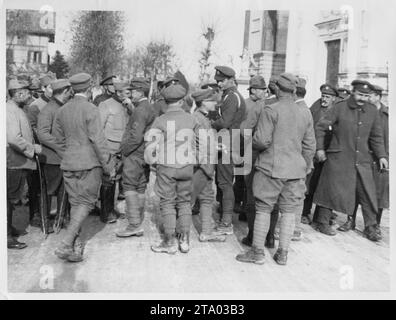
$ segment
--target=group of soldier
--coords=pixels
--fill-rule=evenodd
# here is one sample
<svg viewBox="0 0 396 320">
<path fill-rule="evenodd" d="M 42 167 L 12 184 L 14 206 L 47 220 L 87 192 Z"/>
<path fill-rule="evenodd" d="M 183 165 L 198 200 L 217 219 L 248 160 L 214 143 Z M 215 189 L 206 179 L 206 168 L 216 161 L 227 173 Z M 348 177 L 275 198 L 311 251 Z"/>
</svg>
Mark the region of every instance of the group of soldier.
<svg viewBox="0 0 396 320">
<path fill-rule="evenodd" d="M 24 249 L 27 245 L 16 239 L 24 233 L 11 226 L 14 209 L 28 191 L 30 222 L 48 233 L 67 225 L 55 254 L 60 258 L 70 262 L 83 261 L 83 245 L 80 235 L 83 223 L 89 214 L 98 211 L 102 222 L 111 223 L 124 216 L 116 210 L 115 201 L 117 195 L 125 200 L 127 225 L 115 233 L 119 238 L 144 236 L 145 195 L 151 171 L 155 177 L 154 190 L 159 199 L 161 222 L 161 242 L 151 246 L 152 251 L 172 254 L 189 252 L 193 207 L 197 207 L 202 227 L 199 233 L 199 241 L 223 242 L 233 231 L 233 214 L 238 211 L 240 220 L 247 220 L 248 233 L 241 243 L 251 248 L 235 257 L 237 261 L 261 264 L 265 262 L 264 247 L 274 248 L 276 238 L 280 241 L 273 259 L 280 265 L 286 265 L 290 241 L 302 239 L 300 223 L 310 224 L 321 233 L 331 236 L 336 234 L 333 210 L 347 215 L 347 222 L 337 229 L 344 231 L 354 229 L 357 207 L 361 205 L 365 225 L 364 234 L 371 241 L 381 241 L 380 223 L 383 208 L 388 208 L 389 187 L 388 168 L 388 108 L 380 102 L 383 89 L 364 80 L 353 80 L 351 91 L 325 84 L 320 87 L 321 97 L 309 109 L 304 100 L 306 80 L 290 73 L 271 77 L 268 86 L 262 76 L 252 76 L 249 83 L 249 98 L 245 100 L 239 92 L 234 69 L 219 65 L 215 70 L 215 82 L 206 84 L 193 91 L 183 77 L 172 76 L 155 84 L 150 80 L 138 77 L 127 81 L 111 76 L 102 80 L 103 93 L 93 99 L 91 75 L 79 72 L 68 79 L 56 79 L 51 75 L 43 75 L 38 86 L 17 78 L 8 82 L 7 121 L 7 241 L 9 249 Z M 219 143 L 218 137 L 227 133 L 234 140 L 236 130 L 240 143 Z M 242 174 L 234 157 L 235 153 L 244 158 L 243 166 L 250 169 Z M 57 196 L 57 212 L 55 216 L 50 214 L 52 196 Z M 208 134 L 203 142 L 200 136 L 202 130 L 213 133 L 215 144 Z M 216 156 L 204 162 L 197 158 L 208 154 Z M 179 138 L 181 132 L 191 132 L 190 139 Z M 219 205 L 214 220 L 213 209 L 217 198 Z M 310 217 L 313 202 L 316 206 L 312 221 Z"/>
</svg>

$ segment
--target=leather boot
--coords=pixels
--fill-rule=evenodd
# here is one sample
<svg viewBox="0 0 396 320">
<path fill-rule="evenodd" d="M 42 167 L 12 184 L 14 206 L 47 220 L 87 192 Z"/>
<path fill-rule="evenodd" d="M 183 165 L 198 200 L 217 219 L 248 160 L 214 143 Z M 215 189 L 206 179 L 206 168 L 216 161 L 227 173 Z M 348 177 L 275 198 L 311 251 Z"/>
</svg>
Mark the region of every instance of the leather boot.
<svg viewBox="0 0 396 320">
<path fill-rule="evenodd" d="M 60 246 L 56 249 L 54 253 L 58 258 L 66 260 L 69 256 L 73 254 L 73 247 L 70 245 L 66 244 L 62 242 Z"/>
<path fill-rule="evenodd" d="M 161 253 L 174 254 L 178 251 L 178 245 L 176 241 L 175 235 L 171 235 L 165 234 L 163 239 L 160 244 L 151 246 L 152 251 L 157 253 Z"/>
<path fill-rule="evenodd" d="M 266 237 L 265 246 L 265 247 L 270 248 L 275 248 L 275 237 L 273 233 L 269 232 L 268 233 Z"/>
<path fill-rule="evenodd" d="M 280 249 L 280 247 L 276 252 L 273 258 L 279 265 L 286 265 L 287 261 L 287 259 L 288 251 L 284 249 Z"/>
<path fill-rule="evenodd" d="M 128 224 L 124 230 L 121 230 L 116 233 L 117 238 L 118 237 L 143 236 L 144 232 L 142 225 L 141 214 L 142 216 L 141 209 L 139 206 L 139 198 L 136 192 L 126 191 L 124 195 L 126 202 L 126 215 L 128 220 Z"/>
<path fill-rule="evenodd" d="M 189 239 L 190 233 L 188 232 L 182 232 L 179 237 L 179 248 L 182 253 L 188 253 L 190 248 L 189 245 Z"/>
<path fill-rule="evenodd" d="M 355 226 L 356 226 L 355 220 L 353 216 L 348 216 L 347 220 L 343 225 L 338 228 L 339 231 L 346 232 L 351 230 L 355 230 Z"/>
<path fill-rule="evenodd" d="M 10 249 L 23 249 L 27 247 L 27 245 L 28 244 L 17 241 L 14 237 L 10 236 L 8 236 L 7 239 L 7 248 Z"/>
<path fill-rule="evenodd" d="M 364 229 L 364 235 L 370 240 L 376 242 L 382 240 L 382 236 L 380 235 L 375 227 L 376 226 L 369 226 Z"/>
<path fill-rule="evenodd" d="M 100 220 L 104 223 L 112 223 L 116 222 L 116 216 L 114 213 L 114 197 L 113 186 L 106 186 L 102 185 L 101 188 L 100 193 L 101 201 L 100 216 Z"/>
<path fill-rule="evenodd" d="M 74 263 L 80 262 L 83 261 L 83 257 L 84 245 L 79 236 L 77 236 L 74 242 L 73 248 L 73 252 L 67 257 L 67 261 Z"/>
</svg>

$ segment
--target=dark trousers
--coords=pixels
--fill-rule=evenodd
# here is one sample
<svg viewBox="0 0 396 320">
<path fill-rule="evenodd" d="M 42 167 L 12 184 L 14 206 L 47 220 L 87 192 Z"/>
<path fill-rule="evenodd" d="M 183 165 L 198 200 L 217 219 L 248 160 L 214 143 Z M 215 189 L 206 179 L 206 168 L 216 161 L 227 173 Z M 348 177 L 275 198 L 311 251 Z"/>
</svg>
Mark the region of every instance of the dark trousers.
<svg viewBox="0 0 396 320">
<path fill-rule="evenodd" d="M 364 188 L 363 182 L 361 178 L 359 173 L 357 171 L 356 188 L 356 198 L 355 202 L 356 208 L 360 203 L 362 210 L 365 226 L 366 227 L 376 225 L 377 221 L 377 211 L 373 207 L 367 194 Z M 320 207 L 318 213 L 317 218 L 317 222 L 325 224 L 329 224 L 332 213 L 332 210 L 328 208 Z"/>
<path fill-rule="evenodd" d="M 216 180 L 218 188 L 221 192 L 217 192 L 222 206 L 222 222 L 229 224 L 232 222 L 232 215 L 233 213 L 235 200 L 234 195 L 233 184 L 234 168 L 233 164 L 221 164 L 219 163 L 216 167 Z"/>
<path fill-rule="evenodd" d="M 241 175 L 236 175 L 235 177 L 235 181 L 233 186 L 233 190 L 235 197 L 235 203 L 245 205 L 246 203 L 246 197 L 247 197 L 246 193 L 247 193 L 245 181 L 245 176 Z"/>
<path fill-rule="evenodd" d="M 29 211 L 30 219 L 31 219 L 35 216 L 33 215 L 39 214 L 39 207 L 40 199 L 39 201 L 40 193 L 40 180 L 38 170 L 32 170 L 27 176 L 28 191 L 29 205 Z"/>
<path fill-rule="evenodd" d="M 307 180 L 306 182 L 307 186 L 307 190 L 306 195 L 304 201 L 304 203 L 302 215 L 306 216 L 310 215 L 313 203 L 313 197 L 319 182 L 320 177 L 323 167 L 323 162 L 319 163 L 315 161 L 313 171 L 307 176 Z M 315 208 L 315 217 L 317 214 L 317 212 L 319 208 Z"/>
</svg>

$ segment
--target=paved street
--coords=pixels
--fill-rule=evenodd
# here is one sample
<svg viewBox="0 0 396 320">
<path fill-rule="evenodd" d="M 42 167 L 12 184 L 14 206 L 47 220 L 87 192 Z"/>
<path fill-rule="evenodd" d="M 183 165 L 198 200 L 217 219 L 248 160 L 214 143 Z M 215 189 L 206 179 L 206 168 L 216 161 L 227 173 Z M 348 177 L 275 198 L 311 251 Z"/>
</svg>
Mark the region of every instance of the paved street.
<svg viewBox="0 0 396 320">
<path fill-rule="evenodd" d="M 53 252 L 64 231 L 57 235 L 52 233 L 45 241 L 40 229 L 27 227 L 29 234 L 19 239 L 29 245 L 27 249 L 19 251 L 8 250 L 8 283 L 10 292 L 67 292 L 158 293 L 211 293 L 228 292 L 233 293 L 286 292 L 344 292 L 348 291 L 379 292 L 390 290 L 389 226 L 389 211 L 384 212 L 383 226 L 384 240 L 379 243 L 373 243 L 362 237 L 359 231 L 340 233 L 334 237 L 329 237 L 316 232 L 309 226 L 303 225 L 304 237 L 302 241 L 292 243 L 287 266 L 279 266 L 271 259 L 276 249 L 266 250 L 266 264 L 262 265 L 245 264 L 235 261 L 235 255 L 246 249 L 240 242 L 247 228 L 246 222 L 240 222 L 234 215 L 235 235 L 228 237 L 226 243 L 200 243 L 197 237 L 198 217 L 194 215 L 194 226 L 191 237 L 191 251 L 187 254 L 178 253 L 173 256 L 152 253 L 149 246 L 159 240 L 158 221 L 158 209 L 153 196 L 146 202 L 145 235 L 139 238 L 120 239 L 115 237 L 115 231 L 127 222 L 123 219 L 112 225 L 103 225 L 96 216 L 90 216 L 86 222 L 83 237 L 87 242 L 85 250 L 85 260 L 78 264 L 69 264 L 58 259 Z M 27 210 L 19 207 L 16 219 L 19 227 L 26 225 Z M 345 290 L 343 277 L 347 273 L 352 276 L 353 285 Z M 362 230 L 361 212 L 359 212 L 358 229 Z M 345 217 L 339 213 L 337 222 L 341 224 Z M 53 282 L 45 280 L 53 274 Z"/>
</svg>

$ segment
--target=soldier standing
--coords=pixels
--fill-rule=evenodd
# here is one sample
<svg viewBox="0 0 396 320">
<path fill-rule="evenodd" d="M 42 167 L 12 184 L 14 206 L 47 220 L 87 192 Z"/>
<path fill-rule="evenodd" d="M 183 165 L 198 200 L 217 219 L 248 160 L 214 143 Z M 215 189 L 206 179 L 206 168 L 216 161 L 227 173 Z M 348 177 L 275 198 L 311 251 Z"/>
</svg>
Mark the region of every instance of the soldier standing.
<svg viewBox="0 0 396 320">
<path fill-rule="evenodd" d="M 384 145 L 383 132 L 380 116 L 377 108 L 368 102 L 371 91 L 371 85 L 366 80 L 354 80 L 352 84 L 353 88 L 351 97 L 336 104 L 318 123 L 316 127 L 317 149 L 317 157 L 319 161 L 324 162 L 323 168 L 313 200 L 320 208 L 318 213 L 317 222 L 327 227 L 333 210 L 352 215 L 356 205 L 361 204 L 365 226 L 364 233 L 370 241 L 378 241 L 382 238 L 378 232 L 376 219 L 378 211 L 378 203 L 372 165 L 373 161 L 369 148 L 371 149 L 378 161 L 380 170 L 388 168 L 387 156 Z M 329 147 L 325 147 L 325 136 L 330 125 L 333 129 L 333 135 Z"/>
<path fill-rule="evenodd" d="M 61 167 L 63 172 L 65 187 L 69 197 L 69 201 L 71 205 L 70 222 L 62 241 L 54 253 L 60 258 L 72 262 L 82 261 L 82 245 L 77 239 L 83 223 L 97 200 L 103 173 L 112 177 L 116 175 L 105 136 L 102 128 L 99 111 L 96 106 L 89 102 L 91 95 L 91 76 L 85 73 L 78 73 L 69 79 L 75 94 L 73 98 L 63 106 L 59 110 L 55 120 L 54 131 L 57 141 L 64 149 L 62 156 Z"/>
<path fill-rule="evenodd" d="M 104 91 L 103 93 L 96 96 L 93 102 L 94 105 L 99 106 L 100 103 L 109 99 L 113 96 L 115 92 L 113 83 L 113 79 L 117 77 L 114 75 L 110 75 L 112 76 L 107 77 L 100 82 L 100 84 L 102 87 Z"/>
<path fill-rule="evenodd" d="M 26 244 L 16 240 L 18 233 L 16 229 L 12 227 L 12 221 L 14 206 L 22 198 L 27 176 L 31 174 L 33 170 L 36 170 L 36 163 L 33 158 L 36 154 L 40 154 L 42 147 L 34 142 L 33 133 L 26 115 L 23 108 L 30 98 L 30 94 L 28 88 L 29 84 L 21 81 L 14 80 L 10 80 L 8 88 L 8 92 L 10 97 L 6 104 L 7 161 L 7 247 L 10 249 L 22 249 L 26 247 Z"/>
<path fill-rule="evenodd" d="M 144 150 L 145 146 L 144 139 L 145 134 L 152 124 L 155 118 L 155 113 L 153 108 L 148 99 L 150 88 L 150 82 L 143 78 L 133 78 L 130 85 L 132 92 L 132 102 L 136 106 L 130 118 L 123 136 L 120 149 L 121 151 L 123 162 L 122 180 L 126 204 L 126 215 L 128 220 L 128 224 L 126 228 L 117 232 L 116 235 L 119 237 L 142 236 L 144 232 L 142 224 L 144 219 L 145 193 L 147 184 L 149 179 L 150 169 L 149 165 L 145 163 L 144 156 Z"/>
<path fill-rule="evenodd" d="M 281 215 L 279 247 L 273 259 L 280 265 L 286 264 L 289 244 L 293 234 L 295 223 L 295 215 L 299 213 L 302 207 L 305 188 L 305 179 L 307 172 L 311 167 L 315 149 L 315 139 L 312 118 L 308 109 L 298 106 L 294 101 L 294 96 L 298 79 L 293 74 L 285 73 L 278 78 L 277 83 L 279 90 L 279 102 L 265 108 L 259 120 L 253 139 L 253 144 L 260 152 L 256 164 L 256 171 L 253 183 L 254 194 L 256 201 L 256 216 L 254 224 L 253 245 L 250 250 L 236 257 L 237 261 L 263 264 L 265 260 L 264 255 L 264 242 L 270 223 L 270 214 L 274 207 L 278 203 Z"/>
<path fill-rule="evenodd" d="M 314 102 L 310 109 L 313 118 L 314 126 L 315 127 L 320 119 L 324 117 L 334 105 L 338 94 L 337 90 L 329 84 L 324 84 L 320 86 L 321 98 Z M 311 222 L 310 216 L 313 202 L 313 198 L 321 173 L 323 166 L 323 162 L 319 161 L 315 156 L 314 161 L 314 169 L 307 177 L 306 183 L 307 185 L 307 190 L 302 213 L 301 222 L 305 224 L 310 224 Z M 320 228 L 321 232 L 331 235 L 336 233 L 330 225 L 321 225 Z M 325 148 L 327 148 L 330 143 L 332 133 L 331 128 L 327 128 L 325 139 Z M 314 221 L 315 223 L 319 207 L 315 208 Z"/>
<path fill-rule="evenodd" d="M 51 84 L 53 92 L 52 97 L 49 102 L 38 115 L 37 130 L 37 135 L 39 140 L 42 145 L 43 151 L 40 155 L 39 159 L 45 174 L 48 198 L 48 215 L 50 214 L 51 202 L 51 196 L 57 196 L 57 216 L 64 214 L 68 201 L 64 186 L 62 169 L 60 169 L 61 159 L 61 155 L 64 151 L 61 145 L 57 144 L 56 138 L 53 133 L 54 122 L 58 109 L 66 103 L 70 99 L 72 92 L 70 82 L 66 79 L 60 79 L 55 81 Z M 49 234 L 52 230 L 52 225 L 49 225 Z"/>
<path fill-rule="evenodd" d="M 245 102 L 243 98 L 236 88 L 235 77 L 235 70 L 226 66 L 218 66 L 214 68 L 216 69 L 215 79 L 223 93 L 220 105 L 220 118 L 212 122 L 212 127 L 218 131 L 223 130 L 227 130 L 231 139 L 232 136 L 232 129 L 240 129 L 240 125 L 245 116 L 246 108 Z M 233 234 L 232 216 L 233 214 L 235 199 L 233 188 L 234 168 L 233 161 L 231 155 L 229 161 L 220 156 L 218 164 L 216 168 L 216 174 L 218 189 L 220 196 L 222 211 L 222 216 L 218 226 L 218 231 L 226 235 Z M 226 151 L 231 154 L 231 149 Z"/>
<path fill-rule="evenodd" d="M 121 161 L 120 158 L 120 151 L 121 143 L 129 118 L 129 109 L 125 104 L 125 100 L 129 100 L 128 96 L 130 93 L 130 84 L 126 81 L 115 81 L 114 79 L 113 84 L 116 93 L 110 98 L 100 102 L 98 107 L 101 118 L 102 126 L 113 161 L 119 165 Z M 115 199 L 116 181 L 109 179 L 109 175 L 104 174 L 100 194 L 101 203 L 100 214 L 101 221 L 105 223 L 114 223 L 119 215 L 115 208 Z"/>
<path fill-rule="evenodd" d="M 156 137 L 156 142 L 147 145 L 147 152 L 158 146 L 158 150 L 156 159 L 157 167 L 157 177 L 155 183 L 154 189 L 160 200 L 161 215 L 163 219 L 164 231 L 165 232 L 163 241 L 159 244 L 151 247 L 154 252 L 161 253 L 176 254 L 178 247 L 175 237 L 177 221 L 181 232 L 179 236 L 179 248 L 181 252 L 186 253 L 189 251 L 189 236 L 191 221 L 191 194 L 193 174 L 193 167 L 196 162 L 195 153 L 195 139 L 198 134 L 199 125 L 191 114 L 186 113 L 182 108 L 186 91 L 180 84 L 175 84 L 163 89 L 161 93 L 168 105 L 166 112 L 161 116 L 156 118 L 146 138 L 146 141 L 151 141 L 152 137 Z M 188 148 L 186 157 L 179 149 L 184 150 L 184 146 Z M 187 137 L 187 143 L 184 141 Z"/>
<path fill-rule="evenodd" d="M 198 239 L 202 242 L 210 241 L 221 242 L 225 241 L 225 236 L 217 233 L 214 227 L 214 221 L 212 215 L 212 208 L 215 197 L 213 188 L 214 172 L 216 147 L 216 135 L 215 130 L 211 128 L 211 123 L 207 116 L 210 111 L 214 111 L 217 103 L 217 94 L 211 87 L 203 90 L 198 90 L 191 95 L 196 104 L 197 108 L 193 115 L 201 129 L 205 130 L 207 137 L 199 141 L 199 150 L 198 163 L 194 170 L 194 174 L 192 182 L 193 186 L 191 201 L 193 206 L 198 198 L 199 200 L 199 210 L 202 226 L 202 230 Z"/>
</svg>

